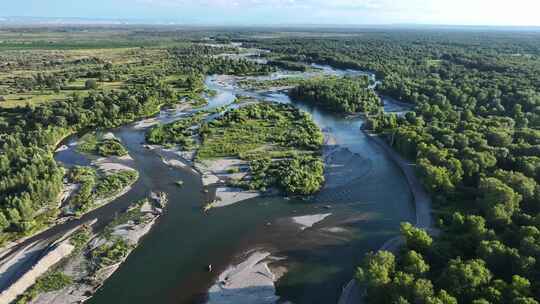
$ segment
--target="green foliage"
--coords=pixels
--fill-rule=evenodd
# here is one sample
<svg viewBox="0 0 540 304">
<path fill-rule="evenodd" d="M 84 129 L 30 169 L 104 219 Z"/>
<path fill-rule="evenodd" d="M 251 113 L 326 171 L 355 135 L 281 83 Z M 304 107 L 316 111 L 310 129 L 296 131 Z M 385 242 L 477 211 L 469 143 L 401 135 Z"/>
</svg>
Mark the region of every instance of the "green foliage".
<svg viewBox="0 0 540 304">
<path fill-rule="evenodd" d="M 89 227 L 83 226 L 83 227 L 79 229 L 76 233 L 71 236 L 69 240 L 71 245 L 75 246 L 75 250 L 76 252 L 80 252 L 88 242 L 91 239 L 92 235 L 91 228 Z"/>
<path fill-rule="evenodd" d="M 89 90 L 93 90 L 98 88 L 98 84 L 96 80 L 94 79 L 88 79 L 90 80 L 86 80 L 85 84 L 85 88 Z"/>
<path fill-rule="evenodd" d="M 81 138 L 78 148 L 79 151 L 86 153 L 97 154 L 104 157 L 115 156 L 124 156 L 128 154 L 128 152 L 123 146 L 119 140 L 115 138 L 103 138 L 102 134 L 89 133 Z"/>
<path fill-rule="evenodd" d="M 104 178 L 100 179 L 96 186 L 94 193 L 99 198 L 103 198 L 111 196 L 116 194 L 128 186 L 132 184 L 137 180 L 139 176 L 137 171 L 129 170 L 123 170 L 110 175 L 106 175 Z"/>
<path fill-rule="evenodd" d="M 30 303 L 34 299 L 41 293 L 50 292 L 60 290 L 72 284 L 73 282 L 72 278 L 68 276 L 61 272 L 49 272 L 37 279 L 36 283 L 22 294 L 14 303 L 19 304 L 23 304 Z"/>
<path fill-rule="evenodd" d="M 511 188 L 496 178 L 481 178 L 479 186 L 479 196 L 478 203 L 480 207 L 489 221 L 505 224 L 509 224 L 512 216 L 515 211 L 518 210 L 520 201 L 523 198 Z"/>
<path fill-rule="evenodd" d="M 53 272 L 48 274 L 47 274 L 39 279 L 36 283 L 36 287 L 39 292 L 47 292 L 59 290 L 71 284 L 72 284 L 72 279 L 68 276 L 60 272 Z"/>
<path fill-rule="evenodd" d="M 380 103 L 380 99 L 373 90 L 368 88 L 368 81 L 364 78 L 350 78 L 345 77 L 341 78 L 326 78 L 308 81 L 304 82 L 297 87 L 289 91 L 289 96 L 294 100 L 300 101 L 320 106 L 332 111 L 340 113 L 347 113 L 351 114 L 360 112 L 375 113 L 379 113 Z"/>
<path fill-rule="evenodd" d="M 280 165 L 278 170 L 279 172 L 279 183 L 284 190 L 288 193 L 306 195 L 312 194 L 318 191 L 322 186 L 324 182 L 324 163 L 319 157 L 306 156 L 302 157 L 297 157 L 283 161 Z"/>
<path fill-rule="evenodd" d="M 374 253 L 372 252 L 367 254 L 361 266 L 357 270 L 356 277 L 359 282 L 365 284 L 370 288 L 372 288 L 388 284 L 391 282 L 395 267 L 395 256 L 391 252 L 385 251 L 381 251 Z"/>
<path fill-rule="evenodd" d="M 295 71 L 306 72 L 309 68 L 310 67 L 304 64 L 292 61 L 284 60 L 268 60 L 268 65 L 291 71 Z"/>
<path fill-rule="evenodd" d="M 203 125 L 200 131 L 203 143 L 197 154 L 198 158 L 203 159 L 230 156 L 240 156 L 256 149 L 268 149 L 276 151 L 281 151 L 293 148 L 304 150 L 316 151 L 320 148 L 324 139 L 322 133 L 309 115 L 289 105 L 260 103 L 245 106 L 227 112 L 217 119 Z"/>
<path fill-rule="evenodd" d="M 75 195 L 70 199 L 69 204 L 72 212 L 79 216 L 87 212 L 96 206 L 97 200 L 104 199 L 115 195 L 135 182 L 138 178 L 138 172 L 131 170 L 118 171 L 108 175 L 99 175 L 90 167 L 75 167 L 70 173 L 70 178 L 72 182 L 80 184 L 80 187 Z"/>
<path fill-rule="evenodd" d="M 412 274 L 418 277 L 424 274 L 429 271 L 430 267 L 426 262 L 422 256 L 422 255 L 413 250 L 410 250 L 404 255 L 402 263 L 403 263 L 403 268 L 405 272 Z"/>
<path fill-rule="evenodd" d="M 411 223 L 401 223 L 401 233 L 406 240 L 406 244 L 409 249 L 415 250 L 419 252 L 425 252 L 429 249 L 432 244 L 433 240 L 428 234 L 425 230 L 418 228 L 414 227 Z"/>
<path fill-rule="evenodd" d="M 265 75 L 276 70 L 270 65 L 259 64 L 245 59 L 236 59 L 227 57 L 215 56 L 208 56 L 224 53 L 231 51 L 230 49 L 222 48 L 214 48 L 202 45 L 191 44 L 183 47 L 175 47 L 169 50 L 169 54 L 173 57 L 177 64 L 183 66 L 184 70 L 195 71 L 200 74 L 207 75 L 219 74 L 245 76 L 256 75 Z"/>
<path fill-rule="evenodd" d="M 483 293 L 483 289 L 487 288 L 492 278 L 491 272 L 487 269 L 484 261 L 476 259 L 475 260 L 463 261 L 460 258 L 451 260 L 441 276 L 442 286 L 452 294 L 456 296 L 460 302 L 469 302 Z"/>
<path fill-rule="evenodd" d="M 441 290 L 437 293 L 432 282 L 428 279 L 417 277 L 428 271 L 427 266 L 423 261 L 422 257 L 413 251 L 408 252 L 403 262 L 406 267 L 412 271 L 410 273 L 397 271 L 396 257 L 391 253 L 386 251 L 380 251 L 376 253 L 371 252 L 366 255 L 361 265 L 357 270 L 356 277 L 359 283 L 366 287 L 366 292 L 368 303 L 382 304 L 385 303 L 429 303 L 458 304 L 457 300 L 446 292 L 445 290 Z"/>
<path fill-rule="evenodd" d="M 318 191 L 322 186 L 324 182 L 324 165 L 322 161 L 319 157 L 309 156 L 301 156 L 297 154 L 291 154 L 288 158 L 274 161 L 270 158 L 264 157 L 254 159 L 250 163 L 250 167 L 252 178 L 245 184 L 238 184 L 244 186 L 252 190 L 264 190 L 275 186 L 283 189 L 286 193 L 300 195 L 309 195 Z"/>
<path fill-rule="evenodd" d="M 121 238 L 117 238 L 109 242 L 108 242 L 98 247 L 91 252 L 91 266 L 94 272 L 109 266 L 115 265 L 125 259 L 129 253 L 133 248 L 133 246 L 129 244 Z"/>
<path fill-rule="evenodd" d="M 202 144 L 197 153 L 199 159 L 226 157 L 240 157 L 250 161 L 251 180 L 238 182 L 234 185 L 244 187 L 254 190 L 264 190 L 276 186 L 291 194 L 307 195 L 317 192 L 322 186 L 324 182 L 324 165 L 318 154 L 323 142 L 323 135 L 310 116 L 289 105 L 260 103 L 245 106 L 227 112 L 220 117 L 208 123 L 203 124 L 200 129 Z"/>
<path fill-rule="evenodd" d="M 115 139 L 105 139 L 98 144 L 97 149 L 98 154 L 104 157 L 115 156 L 124 156 L 128 154 L 128 152 L 123 146 L 119 140 Z"/>
<path fill-rule="evenodd" d="M 169 124 L 156 126 L 149 130 L 146 135 L 146 139 L 149 143 L 159 145 L 166 145 L 177 144 L 188 150 L 195 147 L 195 141 L 193 138 L 197 133 L 195 128 L 202 122 L 206 113 L 198 113 L 189 117 Z"/>
</svg>

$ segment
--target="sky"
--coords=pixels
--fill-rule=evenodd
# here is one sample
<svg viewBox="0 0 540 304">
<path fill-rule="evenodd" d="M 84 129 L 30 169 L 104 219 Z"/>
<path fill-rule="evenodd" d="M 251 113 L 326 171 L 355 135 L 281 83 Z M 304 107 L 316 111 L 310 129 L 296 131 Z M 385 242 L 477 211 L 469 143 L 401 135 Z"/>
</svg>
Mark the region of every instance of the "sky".
<svg viewBox="0 0 540 304">
<path fill-rule="evenodd" d="M 367 25 L 390 24 L 495 25 L 526 26 L 540 26 L 540 0 L 14 0 L 0 0 L 0 16 L 79 18 L 139 20 L 143 22 L 171 22 L 184 24 L 235 25 L 289 25 L 296 24 Z"/>
</svg>

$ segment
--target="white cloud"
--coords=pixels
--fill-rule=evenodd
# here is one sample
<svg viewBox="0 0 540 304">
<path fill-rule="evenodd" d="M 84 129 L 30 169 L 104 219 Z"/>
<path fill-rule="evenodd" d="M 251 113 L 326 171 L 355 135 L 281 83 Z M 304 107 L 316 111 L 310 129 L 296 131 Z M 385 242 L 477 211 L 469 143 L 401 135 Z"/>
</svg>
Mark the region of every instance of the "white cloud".
<svg viewBox="0 0 540 304">
<path fill-rule="evenodd" d="M 298 14 L 300 18 L 307 19 L 300 21 L 305 23 L 311 18 L 323 18 L 323 20 L 312 19 L 310 23 L 326 22 L 339 23 L 394 23 L 399 22 L 449 24 L 495 24 L 518 25 L 540 25 L 540 0 L 398 0 L 135 0 L 136 2 L 153 7 L 161 7 L 182 9 L 197 8 L 212 10 L 232 10 L 240 14 L 265 11 L 265 16 L 273 16 L 277 18 L 281 16 Z"/>
</svg>

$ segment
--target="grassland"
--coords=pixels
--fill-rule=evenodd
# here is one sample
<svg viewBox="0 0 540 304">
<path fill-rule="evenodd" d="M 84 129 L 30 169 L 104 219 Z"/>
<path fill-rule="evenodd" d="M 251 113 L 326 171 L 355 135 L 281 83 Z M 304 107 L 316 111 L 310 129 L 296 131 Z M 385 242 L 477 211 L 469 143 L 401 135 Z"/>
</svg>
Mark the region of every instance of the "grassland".
<svg viewBox="0 0 540 304">
<path fill-rule="evenodd" d="M 93 90 L 103 91 L 124 90 L 126 86 L 126 80 L 138 75 L 144 74 L 159 68 L 159 63 L 167 57 L 165 49 L 136 47 L 81 49 L 54 49 L 48 50 L 30 48 L 23 50 L 5 50 L 0 43 L 0 108 L 14 108 L 20 106 L 34 106 L 55 101 L 65 101 L 74 95 L 86 96 Z M 98 83 L 96 88 L 86 88 L 85 83 L 89 80 L 94 80 Z M 49 78 L 46 83 L 40 83 L 38 79 L 43 76 Z M 181 93 L 185 91 L 177 90 Z"/>
</svg>

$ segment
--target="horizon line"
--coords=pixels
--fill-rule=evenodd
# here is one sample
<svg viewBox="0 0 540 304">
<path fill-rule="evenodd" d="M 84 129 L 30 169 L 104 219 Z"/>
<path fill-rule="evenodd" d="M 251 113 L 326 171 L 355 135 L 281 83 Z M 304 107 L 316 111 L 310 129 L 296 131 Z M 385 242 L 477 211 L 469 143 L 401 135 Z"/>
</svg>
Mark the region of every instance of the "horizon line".
<svg viewBox="0 0 540 304">
<path fill-rule="evenodd" d="M 218 22 L 214 23 L 204 22 L 184 22 L 180 20 L 175 20 L 167 18 L 115 18 L 93 17 L 64 17 L 32 16 L 0 16 L 0 26 L 5 25 L 33 26 L 46 25 L 72 26 L 76 25 L 83 26 L 90 26 L 94 25 L 99 26 L 165 26 L 210 27 L 253 27 L 251 26 L 282 28 L 287 27 L 310 27 L 333 28 L 362 27 L 440 27 L 483 28 L 535 28 L 540 29 L 540 25 L 522 25 L 500 24 L 464 24 L 410 23 L 357 23 L 353 24 L 321 23 L 291 23 L 287 24 L 279 23 L 236 23 Z"/>
</svg>

